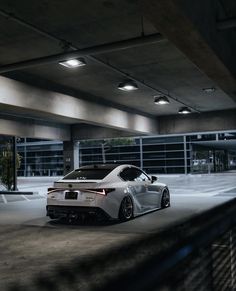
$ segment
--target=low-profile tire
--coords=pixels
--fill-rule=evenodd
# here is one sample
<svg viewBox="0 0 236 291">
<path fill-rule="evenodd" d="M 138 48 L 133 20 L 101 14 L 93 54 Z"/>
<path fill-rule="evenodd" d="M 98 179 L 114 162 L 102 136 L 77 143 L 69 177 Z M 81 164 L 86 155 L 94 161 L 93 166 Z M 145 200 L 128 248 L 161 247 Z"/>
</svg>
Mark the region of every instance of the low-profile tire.
<svg viewBox="0 0 236 291">
<path fill-rule="evenodd" d="M 163 191 L 161 203 L 161 208 L 166 208 L 170 206 L 170 195 L 168 189 L 164 189 Z"/>
<path fill-rule="evenodd" d="M 122 221 L 127 221 L 133 218 L 133 204 L 132 200 L 130 196 L 125 196 L 127 197 L 124 197 L 121 203 L 119 211 L 119 220 Z"/>
</svg>

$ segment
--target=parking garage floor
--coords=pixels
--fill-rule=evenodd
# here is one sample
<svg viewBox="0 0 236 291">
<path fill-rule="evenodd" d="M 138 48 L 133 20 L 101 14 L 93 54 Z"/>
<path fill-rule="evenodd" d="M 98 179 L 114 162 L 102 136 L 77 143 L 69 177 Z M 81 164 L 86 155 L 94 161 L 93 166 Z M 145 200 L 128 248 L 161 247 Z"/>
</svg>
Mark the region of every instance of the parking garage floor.
<svg viewBox="0 0 236 291">
<path fill-rule="evenodd" d="M 51 221 L 45 216 L 46 190 L 56 178 L 19 178 L 19 190 L 38 192 L 33 195 L 0 195 L 0 248 L 1 252 L 0 271 L 0 290 L 7 290 L 8 285 L 17 281 L 26 284 L 32 284 L 34 278 L 40 273 L 50 274 L 57 265 L 68 265 L 77 257 L 90 257 L 99 252 L 138 237 L 164 228 L 171 224 L 176 223 L 200 212 L 236 197 L 236 173 L 223 173 L 212 175 L 179 175 L 159 176 L 159 181 L 168 184 L 171 195 L 171 207 L 167 209 L 156 211 L 124 223 L 97 223 L 93 221 L 80 222 L 76 224 L 68 224 L 57 221 Z"/>
</svg>

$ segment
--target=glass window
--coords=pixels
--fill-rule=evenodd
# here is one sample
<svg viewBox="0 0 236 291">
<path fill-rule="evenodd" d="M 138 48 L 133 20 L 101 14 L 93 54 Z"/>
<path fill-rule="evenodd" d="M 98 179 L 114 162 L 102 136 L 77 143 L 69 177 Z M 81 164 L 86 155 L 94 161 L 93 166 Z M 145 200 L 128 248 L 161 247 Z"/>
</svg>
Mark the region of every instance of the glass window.
<svg viewBox="0 0 236 291">
<path fill-rule="evenodd" d="M 183 136 L 173 136 L 171 137 L 153 137 L 143 138 L 143 144 L 157 144 L 164 143 L 162 144 L 170 143 L 174 143 L 183 142 Z"/>
<path fill-rule="evenodd" d="M 63 180 L 98 180 L 103 179 L 114 169 L 79 169 L 70 173 L 63 178 Z"/>
<path fill-rule="evenodd" d="M 194 134 L 196 135 L 187 136 L 186 139 L 188 142 L 195 141 L 201 141 L 216 140 L 216 134 Z"/>
<path fill-rule="evenodd" d="M 138 169 L 130 167 L 131 168 L 126 168 L 120 173 L 120 177 L 125 181 L 150 181 L 150 179 L 145 173 Z"/>
<path fill-rule="evenodd" d="M 219 134 L 218 137 L 219 135 L 219 140 L 227 140 L 236 139 L 236 133 L 234 132 L 230 132 L 232 133 L 219 133 Z"/>
</svg>

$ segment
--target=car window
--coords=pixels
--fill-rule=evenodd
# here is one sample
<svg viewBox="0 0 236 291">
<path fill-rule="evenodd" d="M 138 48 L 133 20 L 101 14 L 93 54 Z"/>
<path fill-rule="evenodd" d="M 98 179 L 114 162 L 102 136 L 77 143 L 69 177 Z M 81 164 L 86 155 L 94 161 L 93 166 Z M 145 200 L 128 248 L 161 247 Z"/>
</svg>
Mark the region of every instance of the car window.
<svg viewBox="0 0 236 291">
<path fill-rule="evenodd" d="M 135 179 L 135 181 L 149 181 L 150 180 L 147 175 L 146 175 L 141 171 L 137 169 L 137 173 L 138 175 Z"/>
<path fill-rule="evenodd" d="M 125 181 L 134 181 L 134 180 L 136 176 L 136 172 L 132 170 L 134 169 L 132 168 L 126 168 L 120 173 L 120 177 Z"/>
<path fill-rule="evenodd" d="M 136 168 L 128 167 L 130 168 L 126 168 L 120 173 L 120 177 L 125 181 L 148 181 L 150 180 L 148 176 L 146 175 L 140 170 Z"/>
<path fill-rule="evenodd" d="M 105 178 L 112 170 L 113 169 L 79 169 L 70 173 L 63 178 L 63 180 L 100 180 Z"/>
</svg>

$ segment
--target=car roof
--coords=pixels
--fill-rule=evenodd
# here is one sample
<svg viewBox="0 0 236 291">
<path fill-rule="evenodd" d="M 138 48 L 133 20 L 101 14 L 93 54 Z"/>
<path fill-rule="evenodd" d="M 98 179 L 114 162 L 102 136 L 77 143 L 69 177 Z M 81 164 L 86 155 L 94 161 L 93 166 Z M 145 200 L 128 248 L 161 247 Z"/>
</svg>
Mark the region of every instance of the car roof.
<svg viewBox="0 0 236 291">
<path fill-rule="evenodd" d="M 94 169 L 101 169 L 112 170 L 121 165 L 117 164 L 92 164 L 94 165 L 89 165 L 83 166 L 75 170 L 76 171 L 84 169 L 84 170 L 87 169 L 85 170 Z"/>
</svg>

